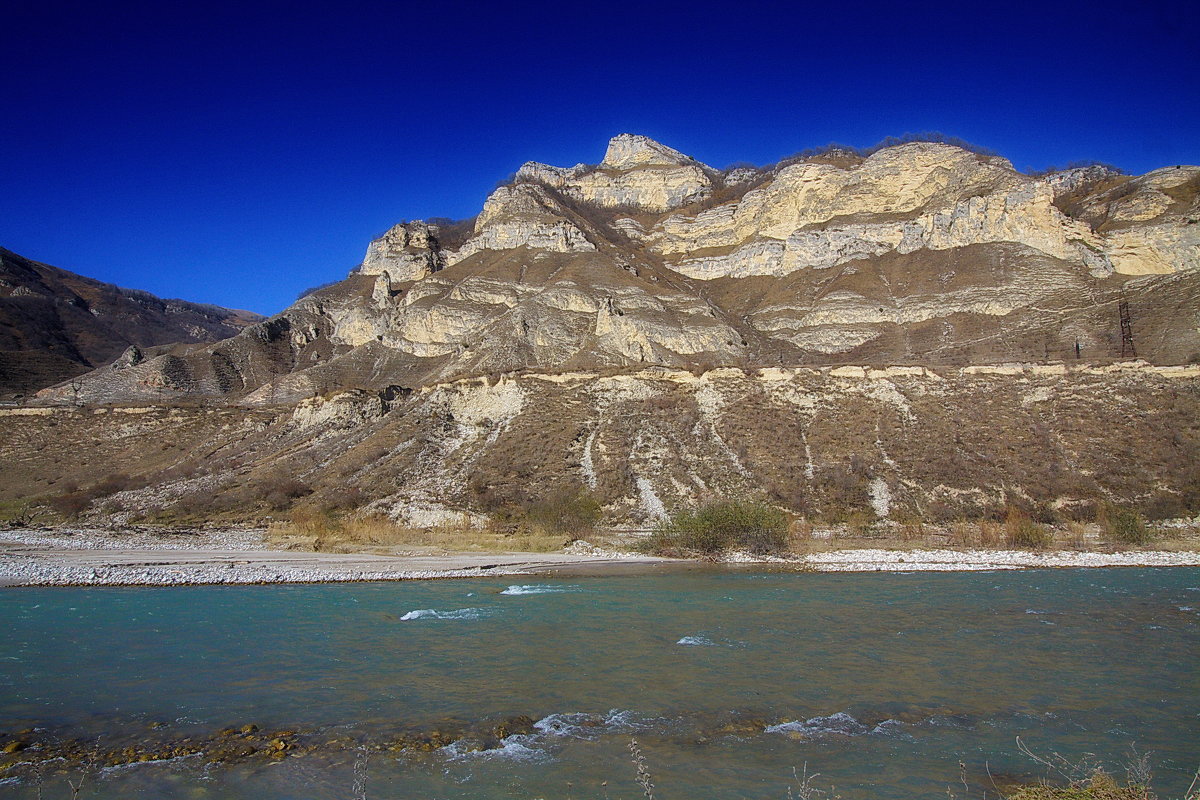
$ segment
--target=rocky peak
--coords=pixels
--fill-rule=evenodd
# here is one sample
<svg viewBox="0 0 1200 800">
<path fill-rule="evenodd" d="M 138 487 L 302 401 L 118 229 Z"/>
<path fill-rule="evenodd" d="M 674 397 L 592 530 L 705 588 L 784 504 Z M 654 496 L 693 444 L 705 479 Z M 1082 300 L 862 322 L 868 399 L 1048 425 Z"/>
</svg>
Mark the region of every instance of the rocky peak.
<svg viewBox="0 0 1200 800">
<path fill-rule="evenodd" d="M 1093 188 L 1103 182 L 1119 178 L 1122 173 L 1115 168 L 1100 164 L 1069 168 L 1051 172 L 1041 177 L 1041 181 L 1050 187 L 1056 200 L 1066 196 Z"/>
<path fill-rule="evenodd" d="M 583 252 L 595 250 L 594 244 L 590 242 L 582 231 L 567 218 L 567 213 L 547 189 L 536 183 L 518 183 L 499 187 L 489 197 L 476 221 L 475 235 L 454 254 L 448 255 L 451 263 L 483 250 L 501 250 L 525 247 L 556 252 Z"/>
<path fill-rule="evenodd" d="M 392 280 L 399 282 L 417 280 L 438 270 L 442 267 L 436 236 L 438 229 L 436 225 L 429 225 L 420 220 L 398 223 L 381 236 L 370 243 L 358 272 L 365 275 L 381 275 L 386 273 Z"/>
<path fill-rule="evenodd" d="M 569 168 L 556 167 L 538 162 L 526 162 L 518 170 L 515 176 L 518 182 L 525 182 L 542 183 L 557 188 L 563 187 L 565 183 L 577 178 L 590 170 L 589 166 L 581 163 Z"/>
<path fill-rule="evenodd" d="M 569 168 L 555 167 L 536 162 L 525 163 L 516 174 L 517 183 L 541 184 L 554 188 L 572 200 L 604 208 L 627 206 L 651 212 L 662 212 L 705 199 L 712 194 L 714 171 L 679 152 L 643 136 L 621 134 L 611 140 L 600 168 L 579 164 Z"/>
<path fill-rule="evenodd" d="M 648 166 L 696 166 L 697 162 L 681 153 L 644 136 L 629 134 L 619 134 L 611 139 L 601 166 L 606 168 L 622 170 Z"/>
<path fill-rule="evenodd" d="M 481 232 L 501 218 L 507 217 L 532 215 L 536 216 L 555 215 L 559 213 L 558 205 L 550 196 L 546 189 L 536 184 L 519 183 L 498 187 L 486 200 L 482 210 L 476 220 L 475 233 Z"/>
</svg>

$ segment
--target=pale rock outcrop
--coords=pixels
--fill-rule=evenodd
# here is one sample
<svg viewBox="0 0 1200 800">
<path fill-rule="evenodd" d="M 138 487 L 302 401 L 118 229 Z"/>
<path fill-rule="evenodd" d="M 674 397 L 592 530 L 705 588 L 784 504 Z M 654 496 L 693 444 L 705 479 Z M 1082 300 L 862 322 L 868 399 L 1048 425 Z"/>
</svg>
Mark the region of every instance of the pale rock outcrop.
<svg viewBox="0 0 1200 800">
<path fill-rule="evenodd" d="M 1162 191 L 1181 187 L 1188 183 L 1200 179 L 1200 166 L 1180 165 L 1179 166 L 1159 168 L 1134 179 L 1141 185 Z"/>
<path fill-rule="evenodd" d="M 1097 191 L 1079 199 L 1073 215 L 1097 228 L 1109 229 L 1154 219 L 1175 208 L 1177 212 L 1185 215 L 1197 211 L 1196 192 L 1200 187 L 1200 167 L 1180 166 L 1156 170 L 1141 176 L 1132 177 L 1115 175 L 1107 184 L 1100 184 Z"/>
<path fill-rule="evenodd" d="M 358 308 L 348 308 L 331 314 L 333 321 L 333 331 L 330 338 L 334 343 L 351 347 L 357 347 L 379 339 L 387 328 L 386 317 L 380 316 L 376 309 Z"/>
<path fill-rule="evenodd" d="M 350 427 L 359 426 L 380 418 L 384 412 L 384 408 L 378 396 L 356 391 L 340 393 L 328 398 L 318 397 L 301 400 L 292 411 L 292 418 L 300 430 L 304 430 L 322 426 Z"/>
<path fill-rule="evenodd" d="M 726 186 L 739 186 L 754 181 L 762 174 L 758 169 L 742 167 L 738 167 L 730 170 L 724 174 L 724 182 Z"/>
<path fill-rule="evenodd" d="M 783 239 L 755 239 L 725 254 L 683 259 L 674 264 L 679 271 L 692 277 L 707 278 L 723 276 L 782 275 L 806 268 L 828 268 L 854 260 L 878 256 L 888 252 L 908 253 L 923 249 L 942 250 L 995 242 L 1017 242 L 1058 258 L 1083 261 L 1102 275 L 1113 270 L 1100 253 L 1101 240 L 1084 224 L 1065 218 L 1053 204 L 1053 192 L 1048 186 L 1030 181 L 1009 191 L 967 198 L 948 207 L 920 214 L 908 220 L 805 227 L 793 231 Z"/>
<path fill-rule="evenodd" d="M 620 134 L 610 139 L 601 167 L 621 170 L 647 166 L 675 166 L 696 165 L 695 161 L 682 153 L 644 136 L 629 134 Z"/>
<path fill-rule="evenodd" d="M 638 237 L 667 258 L 674 268 L 690 277 L 709 279 L 726 276 L 785 275 L 800 269 L 831 267 L 892 252 L 951 249 L 986 243 L 1018 243 L 1054 257 L 1080 264 L 1095 276 L 1160 273 L 1195 268 L 1200 256 L 1200 231 L 1193 225 L 1168 223 L 1153 229 L 1130 226 L 1161 218 L 1176 205 L 1175 194 L 1198 179 L 1200 169 L 1179 167 L 1147 174 L 1116 194 L 1104 193 L 1083 206 L 1076 219 L 1067 216 L 1054 204 L 1061 196 L 1119 176 L 1113 169 L 1100 166 L 1075 169 L 1036 180 L 1019 174 L 1003 159 L 983 158 L 946 144 L 911 144 L 880 150 L 853 170 L 822 163 L 802 163 L 782 168 L 772 181 L 734 202 L 690 216 L 673 215 Z"/>
<path fill-rule="evenodd" d="M 500 187 L 488 198 L 476 222 L 475 235 L 447 259 L 449 263 L 454 263 L 483 250 L 499 250 L 526 247 L 554 252 L 594 252 L 596 247 L 579 228 L 564 218 L 562 211 L 544 188 L 535 184 L 519 183 Z"/>
<path fill-rule="evenodd" d="M 786 340 L 805 350 L 828 354 L 849 351 L 879 337 L 880 333 L 878 329 L 849 326 L 844 324 L 826 327 L 814 326 L 806 327 L 793 320 L 777 319 L 766 325 L 755 321 L 756 327 Z"/>
<path fill-rule="evenodd" d="M 565 192 L 576 199 L 602 207 L 632 207 L 652 212 L 661 212 L 706 199 L 711 194 L 713 183 L 708 173 L 698 166 L 663 167 L 651 165 L 624 170 L 601 169 L 582 176 L 564 187 Z"/>
<path fill-rule="evenodd" d="M 1189 223 L 1185 220 L 1172 220 L 1162 224 L 1114 231 L 1105 237 L 1106 252 L 1116 272 L 1129 275 L 1165 274 L 1183 271 L 1200 271 L 1200 224 Z"/>
<path fill-rule="evenodd" d="M 642 136 L 621 134 L 610 141 L 604 160 L 597 168 L 581 164 L 571 168 L 559 168 L 533 162 L 525 164 L 517 173 L 517 179 L 543 183 L 578 201 L 602 207 L 632 207 L 648 211 L 660 212 L 705 199 L 710 195 L 713 187 L 712 171 L 681 153 Z"/>
<path fill-rule="evenodd" d="M 448 303 L 424 307 L 416 306 L 410 307 L 393 319 L 382 341 L 385 346 L 419 357 L 427 358 L 454 354 L 459 351 L 462 340 L 485 324 L 492 316 L 490 307 Z"/>
<path fill-rule="evenodd" d="M 386 271 L 378 276 L 373 284 L 372 295 L 372 299 L 377 307 L 384 308 L 391 302 L 391 282 L 390 275 Z"/>
<path fill-rule="evenodd" d="M 1110 180 L 1118 177 L 1123 173 L 1112 167 L 1097 164 L 1084 167 L 1071 168 L 1051 173 L 1045 176 L 1041 180 L 1052 189 L 1056 199 L 1060 197 L 1106 180 Z"/>
<path fill-rule="evenodd" d="M 1139 222 L 1154 219 L 1167 211 L 1172 204 L 1172 199 L 1163 192 L 1152 189 L 1148 189 L 1117 200 L 1110 206 L 1108 215 L 1111 222 Z"/>
<path fill-rule="evenodd" d="M 685 355 L 708 353 L 734 359 L 744 348 L 740 334 L 712 316 L 708 307 L 692 300 L 667 296 L 660 299 L 639 293 L 623 292 L 606 297 L 596 311 L 594 331 L 601 348 L 631 361 L 654 363 L 669 363 L 663 351 Z"/>
<path fill-rule="evenodd" d="M 437 227 L 428 225 L 420 221 L 399 223 L 387 231 L 384 235 L 370 243 L 362 264 L 357 270 L 362 275 L 380 275 L 386 272 L 393 281 L 399 282 L 419 280 L 442 268 L 443 263 L 439 256 L 436 239 Z"/>
<path fill-rule="evenodd" d="M 827 223 L 840 217 L 889 215 L 892 219 L 915 215 L 932 204 L 941 207 L 963 199 L 1005 188 L 1014 188 L 1026 181 L 998 159 L 984 159 L 953 146 L 921 143 L 888 148 L 875 153 L 856 169 L 843 169 L 829 164 L 805 162 L 785 167 L 767 184 L 748 193 L 738 202 L 691 217 L 675 215 L 660 222 L 658 235 L 649 240 L 654 249 L 667 255 L 685 253 L 704 247 L 726 247 L 738 245 L 756 236 L 781 240 L 805 226 Z"/>
</svg>

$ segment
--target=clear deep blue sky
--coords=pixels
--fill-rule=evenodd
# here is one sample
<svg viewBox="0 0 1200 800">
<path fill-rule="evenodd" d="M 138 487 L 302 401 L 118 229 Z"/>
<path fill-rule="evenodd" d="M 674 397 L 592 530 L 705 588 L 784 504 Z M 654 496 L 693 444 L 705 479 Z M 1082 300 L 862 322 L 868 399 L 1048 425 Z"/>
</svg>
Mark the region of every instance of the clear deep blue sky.
<svg viewBox="0 0 1200 800">
<path fill-rule="evenodd" d="M 770 162 L 803 148 L 837 141 L 865 147 L 888 135 L 936 130 L 994 149 L 1021 169 L 1095 158 L 1140 173 L 1166 164 L 1200 163 L 1200 39 L 1194 3 L 820 3 L 497 3 L 113 2 L 68 4 L 45 0 L 5 0 L 0 51 L 0 246 L 90 276 L 163 295 L 275 313 L 308 286 L 343 277 L 359 261 L 368 241 L 399 219 L 475 215 L 493 185 L 528 159 L 563 165 L 600 160 L 607 138 L 619 132 L 644 133 L 717 167 L 736 161 Z"/>
</svg>

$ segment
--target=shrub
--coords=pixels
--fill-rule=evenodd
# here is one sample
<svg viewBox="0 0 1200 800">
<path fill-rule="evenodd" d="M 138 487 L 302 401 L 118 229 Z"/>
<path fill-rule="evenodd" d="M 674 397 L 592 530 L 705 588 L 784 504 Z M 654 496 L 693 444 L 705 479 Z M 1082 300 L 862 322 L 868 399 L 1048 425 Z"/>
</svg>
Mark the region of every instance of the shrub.
<svg viewBox="0 0 1200 800">
<path fill-rule="evenodd" d="M 534 502 L 526 510 L 525 515 L 532 527 L 545 533 L 564 534 L 575 540 L 582 534 L 592 532 L 602 517 L 601 503 L 587 491 L 561 490 L 544 499 Z"/>
<path fill-rule="evenodd" d="M 1032 520 L 1027 514 L 1014 507 L 1010 509 L 1005 519 L 1006 541 L 1008 546 L 1017 548 L 1039 550 L 1047 548 L 1052 542 L 1052 535 L 1048 529 Z"/>
<path fill-rule="evenodd" d="M 47 498 L 46 502 L 52 510 L 65 517 L 74 518 L 79 516 L 90 507 L 93 497 L 85 492 L 74 491 Z"/>
<path fill-rule="evenodd" d="M 63 493 L 46 499 L 45 503 L 54 511 L 67 518 L 75 518 L 80 516 L 91 507 L 94 500 L 124 491 L 137 485 L 126 473 L 112 473 L 87 489 L 79 489 L 75 482 L 67 481 L 62 484 Z M 116 510 L 114 505 L 108 511 Z"/>
<path fill-rule="evenodd" d="M 856 538 L 879 538 L 882 534 L 882 528 L 878 525 L 879 519 L 873 511 L 866 509 L 855 509 L 845 514 L 843 521 L 846 527 L 846 532 L 849 537 Z"/>
<path fill-rule="evenodd" d="M 339 486 L 327 490 L 321 497 L 323 507 L 330 510 L 354 510 L 368 503 L 368 497 L 360 488 L 352 486 Z"/>
<path fill-rule="evenodd" d="M 1141 517 L 1135 510 L 1109 504 L 1102 508 L 1100 521 L 1106 535 L 1110 538 L 1125 544 L 1142 545 L 1149 543 L 1153 536 Z"/>
<path fill-rule="evenodd" d="M 240 505 L 236 494 L 218 494 L 211 491 L 193 491 L 180 496 L 159 516 L 159 520 L 167 520 L 206 519 L 215 515 L 235 510 Z"/>
<path fill-rule="evenodd" d="M 1184 517 L 1188 516 L 1188 511 L 1180 497 L 1169 493 L 1158 493 L 1142 504 L 1142 512 L 1146 520 L 1157 521 Z"/>
<path fill-rule="evenodd" d="M 96 497 L 107 496 L 131 488 L 134 484 L 130 476 L 124 473 L 114 473 L 107 476 L 94 486 L 91 490 L 91 494 Z"/>
<path fill-rule="evenodd" d="M 783 512 L 760 501 L 734 500 L 723 500 L 707 504 L 695 510 L 681 511 L 657 526 L 649 543 L 650 550 L 658 553 L 679 552 L 697 552 L 710 555 L 731 549 L 743 549 L 755 553 L 768 553 L 785 549 L 788 541 L 788 518 Z"/>
<path fill-rule="evenodd" d="M 266 480 L 260 484 L 259 489 L 263 501 L 270 508 L 276 510 L 283 510 L 292 506 L 294 500 L 311 494 L 313 490 L 305 483 L 296 479 L 279 477 Z"/>
<path fill-rule="evenodd" d="M 977 519 L 978 545 L 982 547 L 994 547 L 1000 539 L 1000 528 L 999 524 L 993 521 L 985 519 Z"/>
</svg>

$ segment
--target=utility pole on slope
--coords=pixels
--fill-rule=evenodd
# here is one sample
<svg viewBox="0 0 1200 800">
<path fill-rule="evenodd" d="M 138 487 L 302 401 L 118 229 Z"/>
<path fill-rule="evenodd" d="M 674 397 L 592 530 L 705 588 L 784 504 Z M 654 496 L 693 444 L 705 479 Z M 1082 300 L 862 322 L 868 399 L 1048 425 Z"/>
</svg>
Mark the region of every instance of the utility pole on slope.
<svg viewBox="0 0 1200 800">
<path fill-rule="evenodd" d="M 1123 298 L 1119 300 L 1118 309 L 1120 321 L 1121 337 L 1121 358 L 1136 358 L 1131 322 L 1131 318 L 1128 301 Z"/>
</svg>

